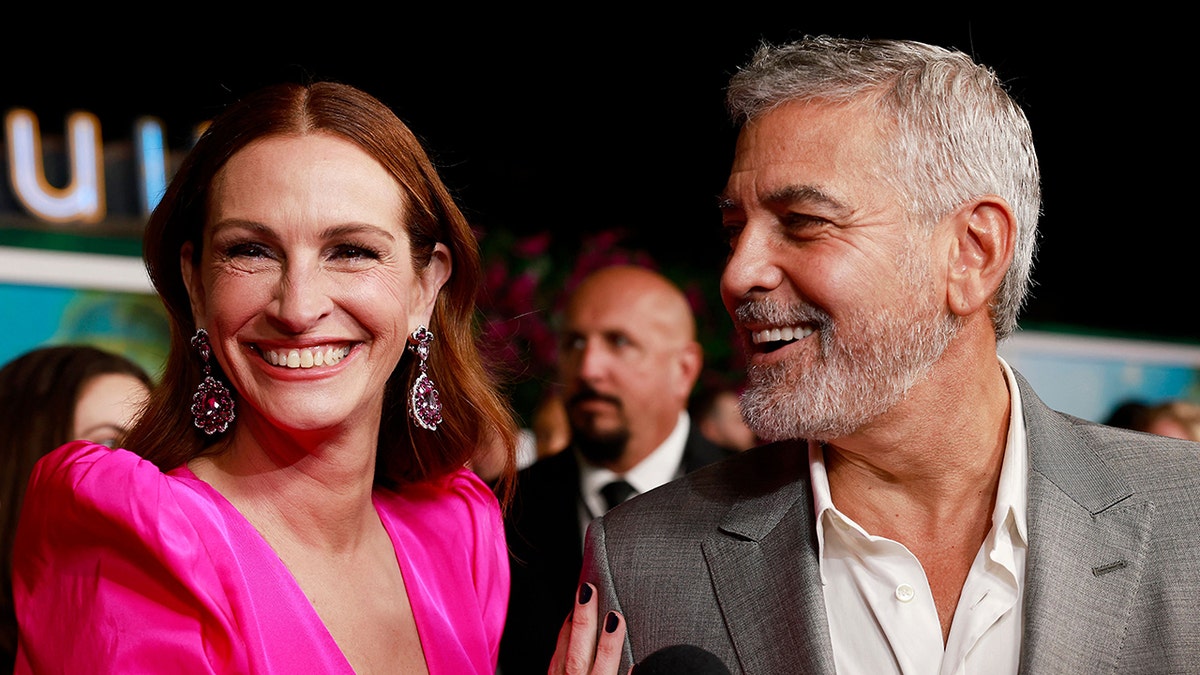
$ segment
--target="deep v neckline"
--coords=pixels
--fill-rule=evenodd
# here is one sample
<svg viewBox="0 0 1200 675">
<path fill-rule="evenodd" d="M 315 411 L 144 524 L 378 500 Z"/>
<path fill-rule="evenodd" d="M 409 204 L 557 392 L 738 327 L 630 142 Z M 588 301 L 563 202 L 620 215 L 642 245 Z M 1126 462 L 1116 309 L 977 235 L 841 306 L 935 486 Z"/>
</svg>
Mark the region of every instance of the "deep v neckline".
<svg viewBox="0 0 1200 675">
<path fill-rule="evenodd" d="M 327 648 L 336 651 L 345 667 L 346 673 L 354 673 L 353 668 L 297 579 L 268 541 L 249 519 L 216 488 L 198 476 L 185 464 L 169 473 L 174 476 L 194 483 L 222 513 L 227 523 L 237 523 L 237 527 L 229 530 L 232 539 L 242 548 L 258 550 L 264 554 L 254 558 L 270 562 L 274 576 L 286 578 L 290 582 L 287 590 L 256 583 L 248 585 L 258 604 L 263 607 L 271 607 L 278 604 L 278 595 L 282 590 L 296 598 L 303 598 L 307 620 L 320 627 Z M 413 579 L 409 558 L 400 554 L 401 546 L 394 524 L 381 508 L 378 495 L 374 490 L 371 496 L 372 506 L 392 545 L 393 553 L 416 628 L 417 634 L 428 667 L 427 646 L 425 638 L 423 610 L 430 605 L 420 595 L 420 584 L 410 584 L 408 580 Z M 246 561 L 252 566 L 254 561 Z"/>
</svg>

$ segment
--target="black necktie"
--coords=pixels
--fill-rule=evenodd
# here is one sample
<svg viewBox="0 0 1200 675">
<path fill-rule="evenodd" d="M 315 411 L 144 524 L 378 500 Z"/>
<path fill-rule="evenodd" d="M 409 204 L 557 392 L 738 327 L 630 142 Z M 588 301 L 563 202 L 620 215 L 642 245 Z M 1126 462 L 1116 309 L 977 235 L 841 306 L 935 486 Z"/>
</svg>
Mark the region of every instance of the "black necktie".
<svg viewBox="0 0 1200 675">
<path fill-rule="evenodd" d="M 636 493 L 636 491 L 629 483 L 622 479 L 618 479 L 603 486 L 600 491 L 610 509 L 623 502 Z"/>
</svg>

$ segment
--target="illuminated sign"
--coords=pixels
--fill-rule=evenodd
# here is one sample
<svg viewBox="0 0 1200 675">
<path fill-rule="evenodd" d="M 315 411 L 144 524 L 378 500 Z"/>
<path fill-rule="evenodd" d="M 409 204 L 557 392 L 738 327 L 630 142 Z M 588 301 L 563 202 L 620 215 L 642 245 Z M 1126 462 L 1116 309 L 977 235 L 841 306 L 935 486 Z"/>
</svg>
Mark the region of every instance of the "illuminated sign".
<svg viewBox="0 0 1200 675">
<path fill-rule="evenodd" d="M 112 234 L 134 234 L 162 197 L 173 165 L 161 121 L 152 117 L 138 118 L 132 130 L 132 142 L 103 143 L 99 119 L 89 112 L 75 112 L 67 117 L 64 137 L 43 136 L 36 115 L 28 109 L 18 108 L 6 113 L 4 123 L 7 184 L 11 195 L 0 194 L 0 211 L 17 211 L 33 219 L 21 219 L 29 225 L 66 225 L 78 231 L 89 231 L 106 221 Z M 114 174 L 119 180 L 110 185 L 108 174 Z"/>
</svg>

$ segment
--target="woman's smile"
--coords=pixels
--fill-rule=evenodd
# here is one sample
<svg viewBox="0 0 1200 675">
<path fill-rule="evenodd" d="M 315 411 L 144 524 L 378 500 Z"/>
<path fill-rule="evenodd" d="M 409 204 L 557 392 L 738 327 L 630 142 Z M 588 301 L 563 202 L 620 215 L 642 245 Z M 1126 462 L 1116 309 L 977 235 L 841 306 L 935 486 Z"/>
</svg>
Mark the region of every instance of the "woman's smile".
<svg viewBox="0 0 1200 675">
<path fill-rule="evenodd" d="M 335 365 L 349 354 L 351 347 L 347 345 L 339 346 L 322 345 L 313 347 L 265 349 L 261 347 L 256 348 L 267 362 L 274 366 L 296 369 L 301 368 L 305 369 Z"/>
</svg>

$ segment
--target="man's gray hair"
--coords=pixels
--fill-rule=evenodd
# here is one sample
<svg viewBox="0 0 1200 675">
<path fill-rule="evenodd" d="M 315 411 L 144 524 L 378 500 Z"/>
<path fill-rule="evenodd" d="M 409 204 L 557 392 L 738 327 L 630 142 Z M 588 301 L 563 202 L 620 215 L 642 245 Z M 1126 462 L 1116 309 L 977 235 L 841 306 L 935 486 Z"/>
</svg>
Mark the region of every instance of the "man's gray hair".
<svg viewBox="0 0 1200 675">
<path fill-rule="evenodd" d="M 893 130 L 890 145 L 880 155 L 893 163 L 882 175 L 901 194 L 914 221 L 931 225 L 969 199 L 992 193 L 1006 199 L 1015 214 L 1018 231 L 1013 261 L 991 304 L 991 316 L 998 341 L 1012 334 L 1029 287 L 1040 206 L 1040 177 L 1028 120 L 993 72 L 960 52 L 912 41 L 855 40 L 818 36 L 779 46 L 761 45 L 748 64 L 731 77 L 726 102 L 734 121 L 742 125 L 788 102 L 818 100 L 837 104 L 867 100 L 876 106 L 882 122 Z"/>
</svg>

